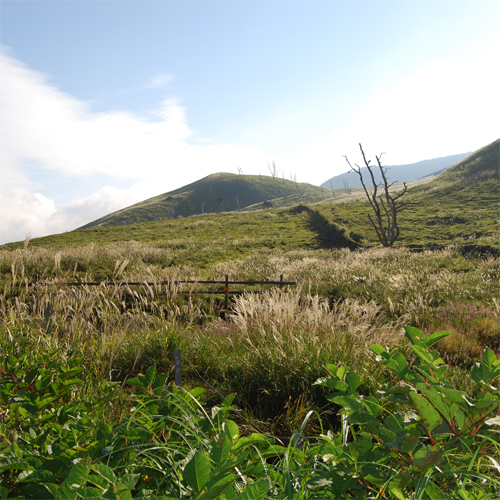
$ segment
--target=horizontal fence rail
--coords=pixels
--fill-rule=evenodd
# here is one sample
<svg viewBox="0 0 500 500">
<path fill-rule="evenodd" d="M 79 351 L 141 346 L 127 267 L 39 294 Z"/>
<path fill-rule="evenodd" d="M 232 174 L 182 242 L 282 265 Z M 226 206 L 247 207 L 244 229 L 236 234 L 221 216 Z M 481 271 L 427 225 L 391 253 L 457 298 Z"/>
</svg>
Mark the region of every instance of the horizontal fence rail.
<svg viewBox="0 0 500 500">
<path fill-rule="evenodd" d="M 32 282 L 23 282 L 12 284 L 13 287 L 35 287 L 35 289 L 39 287 L 62 286 L 68 287 L 87 286 L 100 286 L 104 287 L 115 286 L 167 286 L 165 287 L 179 286 L 185 284 L 201 284 L 224 285 L 224 290 L 179 290 L 175 293 L 182 294 L 221 294 L 225 295 L 225 309 L 228 309 L 228 301 L 229 295 L 239 295 L 245 293 L 262 293 L 262 291 L 250 290 L 252 291 L 231 290 L 229 285 L 247 285 L 251 286 L 260 285 L 272 285 L 281 287 L 286 286 L 294 286 L 298 283 L 294 281 L 284 281 L 282 274 L 279 281 L 264 280 L 258 281 L 245 281 L 229 280 L 227 274 L 224 280 L 165 280 L 156 282 L 138 281 L 114 281 L 106 280 L 98 282 L 44 282 L 38 281 L 38 276 L 35 275 Z"/>
<path fill-rule="evenodd" d="M 35 274 L 34 281 L 30 282 L 21 282 L 10 285 L 14 287 L 35 286 L 139 286 L 143 285 L 154 286 L 168 286 L 186 284 L 220 284 L 231 285 L 235 284 L 242 285 L 277 285 L 281 286 L 290 285 L 296 285 L 296 281 L 283 281 L 282 276 L 280 281 L 270 281 L 266 280 L 260 281 L 250 281 L 220 280 L 167 280 L 155 282 L 139 281 L 117 281 L 105 280 L 98 282 L 46 282 L 38 281 Z"/>
</svg>

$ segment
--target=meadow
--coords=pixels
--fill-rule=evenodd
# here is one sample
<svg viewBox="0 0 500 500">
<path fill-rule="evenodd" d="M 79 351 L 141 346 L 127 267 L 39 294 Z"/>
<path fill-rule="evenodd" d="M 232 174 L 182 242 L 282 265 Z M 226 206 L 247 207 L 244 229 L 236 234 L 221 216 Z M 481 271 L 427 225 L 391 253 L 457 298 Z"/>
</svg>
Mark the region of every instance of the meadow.
<svg viewBox="0 0 500 500">
<path fill-rule="evenodd" d="M 368 208 L 362 199 L 252 211 L 203 215 L 117 227 L 97 227 L 0 247 L 0 436 L 0 498 L 455 498 L 497 498 L 500 494 L 499 377 L 500 261 L 498 247 L 498 211 L 492 201 L 498 194 L 498 179 L 479 169 L 473 184 L 453 175 L 410 189 L 408 208 L 401 215 L 402 236 L 395 249 L 380 248 L 366 218 Z M 232 280 L 284 280 L 298 283 L 285 288 L 231 286 L 244 293 L 233 296 L 226 310 L 223 295 L 196 293 L 216 288 L 183 280 L 223 280 L 226 275 Z M 174 348 L 182 353 L 182 390 L 174 385 Z M 478 168 L 473 157 L 467 172 Z M 122 286 L 117 282 L 141 282 Z"/>
<path fill-rule="evenodd" d="M 19 372 L 21 359 L 33 377 L 34 367 L 72 366 L 70 360 L 78 359 L 83 385 L 69 400 L 107 405 L 97 420 L 107 428 L 120 427 L 137 408 L 137 394 L 127 389 L 128 383 L 154 366 L 157 373 L 164 373 L 163 384 L 174 383 L 173 349 L 181 349 L 183 388 L 196 394 L 200 404 L 207 408 L 231 407 L 226 418 L 235 423 L 241 436 L 266 436 L 261 444 L 282 468 L 283 450 L 278 443 L 287 443 L 296 430 L 315 446 L 319 446 L 318 436 L 342 435 L 342 425 L 337 406 L 330 401 L 331 387 L 314 383 L 328 376 L 327 367 L 344 367 L 364 380 L 359 397 L 380 399 L 380 388 L 392 379 L 373 350 L 373 344 L 397 350 L 414 362 L 415 356 L 405 338 L 403 326 L 419 327 L 425 335 L 448 329 L 455 334 L 436 343 L 443 362 L 447 364 L 446 383 L 476 398 L 482 388 L 469 374 L 488 347 L 497 353 L 499 346 L 499 258 L 465 253 L 455 247 L 418 252 L 397 248 L 283 250 L 265 247 L 237 258 L 197 268 L 191 264 L 171 265 L 172 250 L 134 242 L 53 249 L 35 247 L 0 252 L 3 269 L 10 263 L 10 276 L 1 296 L 3 374 Z M 207 289 L 199 284 L 173 285 L 175 279 L 221 279 L 225 275 L 238 280 L 277 280 L 281 274 L 298 285 L 282 290 L 261 286 L 258 294 L 235 295 L 228 311 L 224 311 L 223 296 L 179 293 L 183 291 Z M 19 419 L 17 429 L 10 427 L 18 407 L 3 416 L 2 432 L 10 446 L 2 451 L 4 458 L 16 453 L 14 434 L 29 427 Z M 60 286 L 56 283 L 92 278 L 109 274 L 109 285 L 74 287 Z M 22 479 L 12 491 L 32 495 L 35 476 L 25 484 Z M 17 286 L 35 273 L 49 286 Z M 114 285 L 111 280 L 151 282 L 155 284 L 125 287 Z M 157 397 L 184 397 L 170 385 Z M 190 249 L 188 242 L 178 242 L 177 259 Z M 266 489 L 262 496 L 289 497 L 291 491 L 272 494 Z M 90 463 L 113 463 L 99 458 L 94 448 Z M 47 333 L 46 303 L 50 303 L 50 333 Z M 346 489 L 341 495 L 359 495 L 355 487 Z M 56 375 L 50 375 L 50 387 L 58 387 Z M 149 493 L 155 497 L 163 490 L 160 486 Z M 292 487 L 294 494 L 304 496 L 305 491 Z M 11 476 L 5 474 L 3 481 L 13 485 Z M 309 454 L 302 466 L 312 467 Z M 195 494 L 187 481 L 188 497 Z M 66 477 L 51 478 L 57 485 Z M 145 493 L 133 486 L 134 495 Z M 478 486 L 473 480 L 470 485 L 473 492 Z M 236 477 L 228 488 L 238 484 Z M 198 396 L 198 387 L 206 391 Z M 499 460 L 493 449 L 492 459 Z"/>
</svg>

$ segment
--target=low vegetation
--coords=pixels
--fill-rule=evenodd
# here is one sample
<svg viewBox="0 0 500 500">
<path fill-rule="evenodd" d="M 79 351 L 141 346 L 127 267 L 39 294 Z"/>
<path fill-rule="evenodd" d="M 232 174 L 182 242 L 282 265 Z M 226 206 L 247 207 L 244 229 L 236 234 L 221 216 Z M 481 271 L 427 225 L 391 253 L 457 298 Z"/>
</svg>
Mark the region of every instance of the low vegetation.
<svg viewBox="0 0 500 500">
<path fill-rule="evenodd" d="M 303 432 L 314 412 L 309 411 L 288 444 L 260 431 L 242 435 L 233 417 L 236 411 L 231 394 L 207 412 L 198 401 L 204 390 L 182 391 L 167 382 L 169 375 L 158 373 L 155 364 L 139 376 L 128 379 L 126 389 L 92 371 L 92 364 L 73 351 L 55 350 L 49 337 L 3 326 L 0 365 L 2 371 L 0 429 L 4 442 L 0 446 L 0 492 L 3 498 L 205 498 L 209 499 L 322 498 L 494 498 L 500 494 L 500 422 L 499 391 L 500 363 L 491 350 L 485 350 L 480 361 L 469 373 L 477 387 L 475 396 L 454 387 L 447 377 L 447 368 L 432 345 L 452 334 L 440 331 L 427 338 L 416 328 L 405 328 L 412 357 L 409 363 L 398 348 L 388 349 L 374 343 L 369 348 L 391 376 L 379 389 L 377 397 L 362 395 L 363 378 L 344 365 L 327 364 L 327 376 L 318 379 L 315 384 L 329 389 L 330 407 L 340 408 L 341 426 L 338 431 L 326 430 L 311 438 Z"/>
</svg>

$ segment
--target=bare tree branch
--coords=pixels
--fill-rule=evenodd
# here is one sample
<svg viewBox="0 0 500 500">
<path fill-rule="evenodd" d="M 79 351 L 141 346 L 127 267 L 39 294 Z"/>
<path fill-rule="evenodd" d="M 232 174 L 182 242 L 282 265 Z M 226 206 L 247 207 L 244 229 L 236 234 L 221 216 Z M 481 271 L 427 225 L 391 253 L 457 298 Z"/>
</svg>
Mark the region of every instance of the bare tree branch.
<svg viewBox="0 0 500 500">
<path fill-rule="evenodd" d="M 375 157 L 383 180 L 383 194 L 379 196 L 378 191 L 379 185 L 376 180 L 373 168 L 367 159 L 361 144 L 359 145 L 364 164 L 369 173 L 372 183 L 372 190 L 370 191 L 365 183 L 361 167 L 356 164 L 353 166 L 345 155 L 344 156 L 351 170 L 357 173 L 359 177 L 367 198 L 373 210 L 375 217 L 375 221 L 369 213 L 368 217 L 376 232 L 378 238 L 384 247 L 392 247 L 399 236 L 400 230 L 397 220 L 397 216 L 399 211 L 405 207 L 402 204 L 398 205 L 397 202 L 407 191 L 407 185 L 403 182 L 404 188 L 400 193 L 391 194 L 389 190 L 394 183 L 389 184 L 387 177 L 387 169 L 382 166 L 381 160 L 383 153 Z"/>
</svg>

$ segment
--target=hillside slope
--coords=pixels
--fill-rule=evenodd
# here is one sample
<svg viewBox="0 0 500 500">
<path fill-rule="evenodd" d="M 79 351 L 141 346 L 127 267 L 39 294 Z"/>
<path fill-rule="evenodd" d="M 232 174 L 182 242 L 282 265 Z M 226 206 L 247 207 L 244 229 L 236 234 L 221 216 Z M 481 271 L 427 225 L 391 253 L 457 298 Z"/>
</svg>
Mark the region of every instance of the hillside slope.
<svg viewBox="0 0 500 500">
<path fill-rule="evenodd" d="M 116 226 L 184 217 L 197 214 L 224 212 L 240 210 L 255 204 L 264 203 L 263 209 L 278 204 L 296 204 L 301 201 L 309 203 L 318 201 L 330 197 L 331 193 L 323 188 L 302 183 L 296 183 L 289 180 L 265 176 L 245 175 L 239 175 L 226 173 L 219 173 L 210 175 L 198 181 L 178 189 L 149 199 L 105 216 L 78 229 L 85 229 L 98 226 Z"/>
<path fill-rule="evenodd" d="M 464 153 L 426 160 L 411 164 L 386 166 L 387 172 L 390 182 L 406 182 L 433 175 L 438 175 L 446 169 L 470 155 L 472 153 Z M 321 186 L 328 189 L 339 189 L 343 188 L 347 185 L 351 188 L 362 187 L 359 177 L 355 172 L 348 172 L 335 176 L 324 182 Z M 377 167 L 374 171 L 377 182 L 383 182 Z M 365 179 L 369 179 L 368 169 L 364 166 L 361 171 Z M 353 159 L 353 163 L 361 165 L 357 160 Z"/>
<path fill-rule="evenodd" d="M 408 190 L 403 199 L 408 205 L 399 215 L 398 219 L 401 231 L 401 235 L 396 244 L 415 248 L 440 247 L 453 243 L 466 249 L 499 253 L 500 249 L 500 138 L 492 143 L 476 151 L 446 170 L 430 182 L 418 185 Z M 353 233 L 361 235 L 363 245 L 379 245 L 378 239 L 368 219 L 371 209 L 365 198 L 346 203 L 336 204 L 321 204 L 321 208 L 330 212 L 333 222 L 346 226 Z"/>
</svg>

